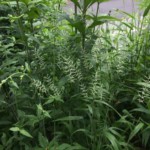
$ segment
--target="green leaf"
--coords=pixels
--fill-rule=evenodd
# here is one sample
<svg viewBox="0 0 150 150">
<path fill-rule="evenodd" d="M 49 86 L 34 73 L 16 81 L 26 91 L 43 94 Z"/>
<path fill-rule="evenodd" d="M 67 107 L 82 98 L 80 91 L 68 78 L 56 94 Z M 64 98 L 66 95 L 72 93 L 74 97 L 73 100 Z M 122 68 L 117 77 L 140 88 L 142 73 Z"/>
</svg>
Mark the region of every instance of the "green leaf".
<svg viewBox="0 0 150 150">
<path fill-rule="evenodd" d="M 13 80 L 10 81 L 10 82 L 15 88 L 19 89 L 19 87 L 17 83 Z"/>
<path fill-rule="evenodd" d="M 68 143 L 64 143 L 62 144 L 58 147 L 56 148 L 59 150 L 67 150 L 71 148 L 71 145 L 67 144 Z"/>
<path fill-rule="evenodd" d="M 146 17 L 149 12 L 150 8 L 150 3 L 147 8 L 145 10 L 143 14 L 143 17 Z"/>
<path fill-rule="evenodd" d="M 85 28 L 86 28 L 83 21 L 81 20 L 77 20 L 73 21 L 72 19 L 72 22 L 68 20 L 71 26 L 76 28 L 80 33 L 84 33 L 85 32 Z"/>
<path fill-rule="evenodd" d="M 134 129 L 131 133 L 128 140 L 129 141 L 143 128 L 144 124 L 140 122 Z"/>
<path fill-rule="evenodd" d="M 150 110 L 146 109 L 142 107 L 140 108 L 138 108 L 131 110 L 134 111 L 140 112 L 150 115 Z"/>
<path fill-rule="evenodd" d="M 27 137 L 32 138 L 32 135 L 30 133 L 23 129 L 21 129 L 19 130 L 20 134 L 21 134 Z"/>
<path fill-rule="evenodd" d="M 87 28 L 94 28 L 96 26 L 101 25 L 105 23 L 104 21 L 95 21 Z"/>
<path fill-rule="evenodd" d="M 27 5 L 32 1 L 30 0 L 19 0 L 22 2 L 26 4 Z"/>
<path fill-rule="evenodd" d="M 19 16 L 16 16 L 8 15 L 11 21 L 12 22 L 13 22 L 23 17 L 25 15 L 23 14 Z"/>
<path fill-rule="evenodd" d="M 79 132 L 85 133 L 84 134 L 92 139 L 93 138 L 90 133 L 87 129 L 79 129 L 75 131 L 71 134 L 73 135 Z"/>
<path fill-rule="evenodd" d="M 129 13 L 126 12 L 118 9 L 116 11 L 118 12 L 126 15 L 133 19 L 135 19 L 135 17 Z"/>
<path fill-rule="evenodd" d="M 10 130 L 14 132 L 20 131 L 21 130 L 17 127 L 11 127 Z"/>
<path fill-rule="evenodd" d="M 107 131 L 106 130 L 105 135 L 109 141 L 112 145 L 114 149 L 115 150 L 119 150 L 117 140 L 114 135 Z"/>
<path fill-rule="evenodd" d="M 29 20 L 36 19 L 39 17 L 40 13 L 40 9 L 39 9 L 35 7 L 34 7 L 29 11 L 27 12 Z"/>
<path fill-rule="evenodd" d="M 76 6 L 80 9 L 81 9 L 81 7 L 78 1 L 79 0 L 71 0 L 74 4 Z"/>
<path fill-rule="evenodd" d="M 42 115 L 44 116 L 50 118 L 52 117 L 50 116 L 48 111 L 44 110 L 41 104 L 39 104 L 37 105 L 38 111 L 38 116 L 41 116 L 39 115 L 43 116 Z"/>
<path fill-rule="evenodd" d="M 48 100 L 43 104 L 45 105 L 50 104 L 54 102 L 54 98 L 53 97 L 49 97 Z"/>
<path fill-rule="evenodd" d="M 28 121 L 27 120 L 26 124 L 32 127 L 36 126 L 34 125 L 41 121 L 39 120 L 38 116 L 31 115 L 27 115 L 24 117 L 26 117 Z"/>
<path fill-rule="evenodd" d="M 150 126 L 149 126 L 143 131 L 142 136 L 142 143 L 144 144 L 145 148 L 149 142 L 150 136 Z"/>
<path fill-rule="evenodd" d="M 86 150 L 88 149 L 82 146 L 77 143 L 75 143 L 75 145 L 71 147 L 69 147 L 71 148 L 66 150 Z"/>
<path fill-rule="evenodd" d="M 15 59 L 15 58 L 13 59 L 6 59 L 4 62 L 4 66 L 7 67 L 11 65 L 14 65 L 19 61 Z"/>
<path fill-rule="evenodd" d="M 104 101 L 99 100 L 95 100 L 95 102 L 102 104 L 103 104 L 108 107 L 115 111 L 120 117 L 121 117 L 120 113 L 113 107 L 111 105 Z"/>
<path fill-rule="evenodd" d="M 57 121 L 67 121 L 80 120 L 84 118 L 81 116 L 67 116 L 69 117 L 65 117 L 54 120 Z"/>
<path fill-rule="evenodd" d="M 25 63 L 25 67 L 26 69 L 30 74 L 31 70 L 29 64 L 26 62 Z"/>
<path fill-rule="evenodd" d="M 111 16 L 103 16 L 95 17 L 96 16 L 92 17 L 93 23 L 87 28 L 92 28 L 98 25 L 101 25 L 108 21 L 120 21 L 122 20 Z"/>
<path fill-rule="evenodd" d="M 123 22 L 121 23 L 128 27 L 132 30 L 133 30 L 133 25 L 130 24 L 125 22 Z"/>
<path fill-rule="evenodd" d="M 49 113 L 49 112 L 44 110 L 43 113 L 45 117 L 51 118 L 50 114 Z"/>
<path fill-rule="evenodd" d="M 91 114 L 93 114 L 93 110 L 91 106 L 87 104 L 88 109 Z"/>
<path fill-rule="evenodd" d="M 46 148 L 48 144 L 49 143 L 47 138 L 45 137 L 40 133 L 39 133 L 38 137 L 39 143 L 42 148 Z"/>
<path fill-rule="evenodd" d="M 115 17 L 109 16 L 99 16 L 98 15 L 97 20 L 106 21 L 120 21 L 122 20 Z"/>
<path fill-rule="evenodd" d="M 63 102 L 63 101 L 59 95 L 54 95 L 56 96 L 49 96 L 48 99 L 44 104 L 45 105 L 50 104 L 56 101 L 59 102 Z"/>
<path fill-rule="evenodd" d="M 139 82 L 136 84 L 143 86 L 147 88 L 150 88 L 150 84 L 148 83 L 143 82 Z"/>
</svg>

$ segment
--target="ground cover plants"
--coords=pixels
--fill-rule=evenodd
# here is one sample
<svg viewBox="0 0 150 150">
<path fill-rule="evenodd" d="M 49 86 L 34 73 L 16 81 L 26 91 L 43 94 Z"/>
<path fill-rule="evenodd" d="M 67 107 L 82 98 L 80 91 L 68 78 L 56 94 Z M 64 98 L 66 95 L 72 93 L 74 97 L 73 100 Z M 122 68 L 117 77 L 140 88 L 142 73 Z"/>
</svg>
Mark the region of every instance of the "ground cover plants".
<svg viewBox="0 0 150 150">
<path fill-rule="evenodd" d="M 122 14 L 122 18 L 118 18 L 108 15 L 89 14 L 88 10 L 92 4 L 97 3 L 98 5 L 107 0 L 85 0 L 83 1 L 71 0 L 75 6 L 74 15 L 66 14 L 63 10 L 65 2 L 60 0 L 15 0 L 17 1 L 9 0 L 4 1 L 0 0 L 0 7 L 0 150 L 102 150 L 150 150 L 150 41 L 150 4 L 146 6 L 142 3 L 144 9 L 142 15 L 134 14 L 129 14 L 118 9 L 116 13 Z"/>
</svg>

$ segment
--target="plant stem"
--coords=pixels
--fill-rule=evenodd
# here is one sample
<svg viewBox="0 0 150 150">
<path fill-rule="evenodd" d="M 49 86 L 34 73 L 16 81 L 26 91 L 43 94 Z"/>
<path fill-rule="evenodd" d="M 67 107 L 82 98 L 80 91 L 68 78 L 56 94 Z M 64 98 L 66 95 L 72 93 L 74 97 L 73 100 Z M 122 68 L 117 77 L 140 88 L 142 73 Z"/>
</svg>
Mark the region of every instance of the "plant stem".
<svg viewBox="0 0 150 150">
<path fill-rule="evenodd" d="M 75 20 L 77 16 L 77 7 L 78 6 L 74 5 L 75 16 Z M 77 35 L 77 29 L 75 27 L 75 32 Z"/>
<path fill-rule="evenodd" d="M 27 60 L 28 64 L 30 64 L 30 60 L 29 62 L 30 58 L 30 54 L 28 48 L 28 44 L 24 31 L 23 25 L 21 20 L 19 17 L 18 22 L 18 24 L 20 31 L 21 36 L 23 41 L 24 41 L 26 52 L 27 56 Z M 21 14 L 20 11 L 19 0 L 16 0 L 16 1 L 17 6 L 16 4 L 17 7 L 16 11 L 17 13 L 18 18 Z"/>
</svg>

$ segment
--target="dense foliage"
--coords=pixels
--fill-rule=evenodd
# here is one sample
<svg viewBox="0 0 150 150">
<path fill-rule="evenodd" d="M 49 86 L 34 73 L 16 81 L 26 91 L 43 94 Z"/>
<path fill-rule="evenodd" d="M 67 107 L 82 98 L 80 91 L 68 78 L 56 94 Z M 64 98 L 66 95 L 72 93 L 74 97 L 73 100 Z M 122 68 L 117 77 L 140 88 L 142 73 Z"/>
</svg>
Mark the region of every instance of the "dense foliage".
<svg viewBox="0 0 150 150">
<path fill-rule="evenodd" d="M 115 13 L 121 14 L 122 18 L 118 18 L 108 15 L 92 15 L 87 12 L 90 6 L 97 2 L 99 7 L 100 3 L 108 0 L 86 0 L 79 2 L 76 0 L 71 0 L 75 6 L 75 11 L 73 15 L 66 14 L 63 10 L 65 2 L 61 0 L 6 0 L 4 1 L 0 0 L 0 7 L 0 150 L 100 150 L 131 150 L 150 149 L 150 41 L 150 21 L 149 16 L 150 5 L 146 7 L 142 16 L 129 14 L 120 10 Z"/>
</svg>

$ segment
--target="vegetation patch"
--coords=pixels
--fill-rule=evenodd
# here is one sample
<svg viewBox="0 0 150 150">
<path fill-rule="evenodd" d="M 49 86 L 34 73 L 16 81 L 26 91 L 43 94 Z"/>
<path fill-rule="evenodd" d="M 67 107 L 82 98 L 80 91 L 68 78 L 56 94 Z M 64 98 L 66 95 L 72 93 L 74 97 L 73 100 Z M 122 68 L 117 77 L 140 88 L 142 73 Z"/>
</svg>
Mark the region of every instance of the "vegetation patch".
<svg viewBox="0 0 150 150">
<path fill-rule="evenodd" d="M 63 10 L 65 3 L 60 0 L 18 0 L 14 1 L 10 0 L 0 1 L 0 104 L 0 149 L 3 150 L 99 150 L 146 150 L 150 149 L 150 41 L 150 5 L 145 4 L 145 0 L 140 3 L 144 10 L 143 15 L 131 14 L 119 10 L 115 13 L 123 14 L 121 19 L 114 16 L 97 14 L 91 14 L 87 11 L 96 2 L 98 11 L 99 5 L 106 0 L 71 0 L 75 6 L 74 11 L 74 15 L 68 15 Z"/>
</svg>

